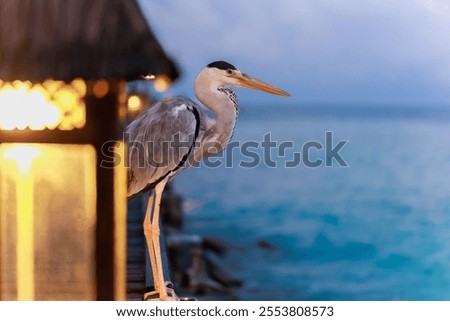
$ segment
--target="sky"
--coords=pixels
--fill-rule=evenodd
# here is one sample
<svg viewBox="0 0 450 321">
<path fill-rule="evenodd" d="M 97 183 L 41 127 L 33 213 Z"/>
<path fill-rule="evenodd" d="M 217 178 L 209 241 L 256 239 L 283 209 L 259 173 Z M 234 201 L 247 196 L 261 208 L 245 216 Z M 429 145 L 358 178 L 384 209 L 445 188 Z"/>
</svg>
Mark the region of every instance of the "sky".
<svg viewBox="0 0 450 321">
<path fill-rule="evenodd" d="M 291 93 L 291 98 L 278 97 L 243 89 L 237 90 L 240 101 L 255 101 L 261 103 L 377 104 L 425 106 L 436 105 L 450 106 L 450 0 L 262 0 L 229 0 L 225 1 L 203 0 L 139 0 L 141 7 L 157 37 L 166 51 L 179 65 L 183 76 L 169 92 L 193 97 L 192 85 L 196 75 L 207 64 L 216 60 L 228 61 L 244 72 L 275 85 Z"/>
</svg>

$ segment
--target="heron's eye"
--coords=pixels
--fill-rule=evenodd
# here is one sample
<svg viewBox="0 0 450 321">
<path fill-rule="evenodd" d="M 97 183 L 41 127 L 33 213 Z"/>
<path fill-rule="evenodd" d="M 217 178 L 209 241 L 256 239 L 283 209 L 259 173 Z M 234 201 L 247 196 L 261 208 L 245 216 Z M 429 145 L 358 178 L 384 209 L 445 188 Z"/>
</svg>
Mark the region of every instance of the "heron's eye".
<svg viewBox="0 0 450 321">
<path fill-rule="evenodd" d="M 230 69 L 227 69 L 226 72 L 228 75 L 232 75 L 233 73 L 234 72 Z"/>
</svg>

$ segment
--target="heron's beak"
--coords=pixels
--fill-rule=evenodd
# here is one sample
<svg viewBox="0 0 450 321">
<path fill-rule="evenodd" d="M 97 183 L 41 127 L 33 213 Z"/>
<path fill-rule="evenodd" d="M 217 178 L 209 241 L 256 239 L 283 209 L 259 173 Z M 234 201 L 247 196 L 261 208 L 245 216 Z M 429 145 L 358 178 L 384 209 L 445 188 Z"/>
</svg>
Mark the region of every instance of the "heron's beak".
<svg viewBox="0 0 450 321">
<path fill-rule="evenodd" d="M 285 91 L 274 86 L 264 82 L 256 79 L 246 74 L 242 73 L 243 74 L 239 74 L 235 75 L 235 77 L 238 81 L 241 86 L 243 87 L 260 90 L 269 93 L 282 96 L 290 96 L 290 94 Z"/>
</svg>

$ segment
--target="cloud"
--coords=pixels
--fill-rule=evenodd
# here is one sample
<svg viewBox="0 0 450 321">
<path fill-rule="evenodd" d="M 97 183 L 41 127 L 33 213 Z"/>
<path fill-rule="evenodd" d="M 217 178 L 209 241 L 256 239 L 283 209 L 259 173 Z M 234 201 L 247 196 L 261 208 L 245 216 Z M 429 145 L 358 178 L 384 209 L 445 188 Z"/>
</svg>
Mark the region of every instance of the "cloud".
<svg viewBox="0 0 450 321">
<path fill-rule="evenodd" d="M 272 80 L 278 85 L 294 93 L 299 92 L 301 99 L 307 100 L 395 102 L 429 101 L 450 102 L 450 8 L 447 0 L 408 0 L 386 1 L 322 0 L 308 1 L 280 0 L 276 1 L 246 0 L 210 1 L 206 0 L 186 1 L 181 0 L 161 1 L 149 1 L 142 0 L 140 4 L 165 47 L 184 67 L 186 82 L 191 82 L 199 69 L 212 60 L 224 59 L 263 79 Z"/>
</svg>

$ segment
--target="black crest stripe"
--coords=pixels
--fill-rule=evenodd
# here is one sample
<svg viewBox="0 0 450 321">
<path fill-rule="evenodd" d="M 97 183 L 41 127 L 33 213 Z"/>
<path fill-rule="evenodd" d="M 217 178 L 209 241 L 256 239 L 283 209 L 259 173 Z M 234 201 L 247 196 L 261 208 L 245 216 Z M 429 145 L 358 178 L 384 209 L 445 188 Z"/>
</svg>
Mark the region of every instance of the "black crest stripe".
<svg viewBox="0 0 450 321">
<path fill-rule="evenodd" d="M 207 65 L 207 67 L 213 68 L 217 68 L 223 70 L 231 69 L 232 70 L 237 70 L 237 68 L 231 64 L 227 62 L 223 61 L 216 61 Z"/>
</svg>

